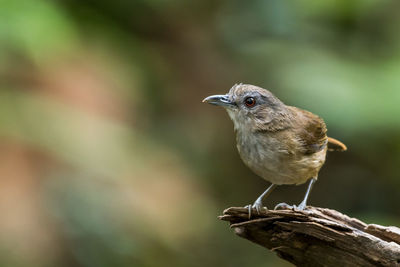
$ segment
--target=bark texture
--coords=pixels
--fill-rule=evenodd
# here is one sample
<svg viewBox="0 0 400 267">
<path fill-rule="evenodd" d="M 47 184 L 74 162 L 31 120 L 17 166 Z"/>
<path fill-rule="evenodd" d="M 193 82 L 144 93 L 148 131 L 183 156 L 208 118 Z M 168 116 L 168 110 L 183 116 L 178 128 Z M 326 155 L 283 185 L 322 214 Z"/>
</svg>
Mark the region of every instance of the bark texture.
<svg viewBox="0 0 400 267">
<path fill-rule="evenodd" d="M 349 217 L 337 211 L 329 209 L 312 207 L 308 206 L 305 211 L 283 210 L 265 210 L 258 214 L 256 210 L 252 210 L 252 217 L 249 221 L 248 208 L 238 207 L 233 207 L 226 209 L 220 219 L 229 222 L 236 234 L 275 252 L 280 257 L 298 266 L 400 266 L 400 228 L 392 226 L 388 227 L 372 224 L 367 224 L 357 219 Z"/>
</svg>

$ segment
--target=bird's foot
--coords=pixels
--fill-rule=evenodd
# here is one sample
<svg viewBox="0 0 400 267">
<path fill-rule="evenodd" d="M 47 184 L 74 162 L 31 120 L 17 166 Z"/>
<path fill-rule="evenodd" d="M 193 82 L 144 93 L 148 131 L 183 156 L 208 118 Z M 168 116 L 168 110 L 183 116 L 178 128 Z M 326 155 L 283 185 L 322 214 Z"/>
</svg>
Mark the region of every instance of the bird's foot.
<svg viewBox="0 0 400 267">
<path fill-rule="evenodd" d="M 295 207 L 298 208 L 294 210 L 296 210 L 303 211 L 306 207 L 306 203 L 304 202 L 302 202 L 298 205 L 300 206 Z"/>
<path fill-rule="evenodd" d="M 303 201 L 299 206 L 293 205 L 289 205 L 286 203 L 280 203 L 275 206 L 274 210 L 278 210 L 291 209 L 295 211 L 303 211 L 306 207 L 306 205 Z"/>
<path fill-rule="evenodd" d="M 281 203 L 277 204 L 274 208 L 274 210 L 279 210 L 290 209 L 294 209 L 295 205 L 292 206 L 286 203 Z"/>
<path fill-rule="evenodd" d="M 259 215 L 262 209 L 269 210 L 265 207 L 263 207 L 262 202 L 258 200 L 257 200 L 252 204 L 254 205 L 246 205 L 245 208 L 248 208 L 248 218 L 250 221 L 252 213 L 252 209 L 255 208 L 257 212 L 258 216 Z"/>
</svg>

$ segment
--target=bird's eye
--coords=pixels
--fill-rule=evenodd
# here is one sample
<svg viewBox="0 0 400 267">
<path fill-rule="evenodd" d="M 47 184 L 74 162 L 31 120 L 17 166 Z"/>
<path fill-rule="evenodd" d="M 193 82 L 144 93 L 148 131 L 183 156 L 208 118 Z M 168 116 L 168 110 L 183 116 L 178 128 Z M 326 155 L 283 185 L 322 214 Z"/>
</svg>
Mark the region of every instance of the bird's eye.
<svg viewBox="0 0 400 267">
<path fill-rule="evenodd" d="M 256 102 L 254 98 L 252 97 L 247 97 L 244 101 L 245 105 L 248 107 L 252 107 L 254 106 Z"/>
</svg>

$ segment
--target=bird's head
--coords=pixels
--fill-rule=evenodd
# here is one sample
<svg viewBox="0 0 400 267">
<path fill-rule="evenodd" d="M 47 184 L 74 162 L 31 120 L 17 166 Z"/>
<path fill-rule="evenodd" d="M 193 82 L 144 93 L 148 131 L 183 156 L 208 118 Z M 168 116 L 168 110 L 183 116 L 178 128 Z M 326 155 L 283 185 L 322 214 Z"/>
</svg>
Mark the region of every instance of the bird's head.
<svg viewBox="0 0 400 267">
<path fill-rule="evenodd" d="M 224 107 L 227 111 L 233 122 L 236 129 L 241 129 L 255 131 L 262 129 L 268 124 L 272 122 L 283 114 L 287 112 L 286 106 L 268 90 L 253 85 L 245 84 L 235 84 L 226 95 L 213 95 L 205 98 L 202 102 Z"/>
</svg>

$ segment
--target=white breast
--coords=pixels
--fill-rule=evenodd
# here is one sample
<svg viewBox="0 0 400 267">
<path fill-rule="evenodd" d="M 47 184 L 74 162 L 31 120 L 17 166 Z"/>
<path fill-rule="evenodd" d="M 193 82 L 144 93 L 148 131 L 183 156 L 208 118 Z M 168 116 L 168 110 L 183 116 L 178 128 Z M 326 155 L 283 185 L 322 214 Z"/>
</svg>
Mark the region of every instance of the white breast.
<svg viewBox="0 0 400 267">
<path fill-rule="evenodd" d="M 326 148 L 316 153 L 310 155 L 298 154 L 294 151 L 290 151 L 283 143 L 272 135 L 268 137 L 262 134 L 258 135 L 253 135 L 237 131 L 237 147 L 240 155 L 245 164 L 255 173 L 271 183 L 278 184 L 302 184 L 312 177 L 316 177 L 325 160 Z"/>
</svg>

